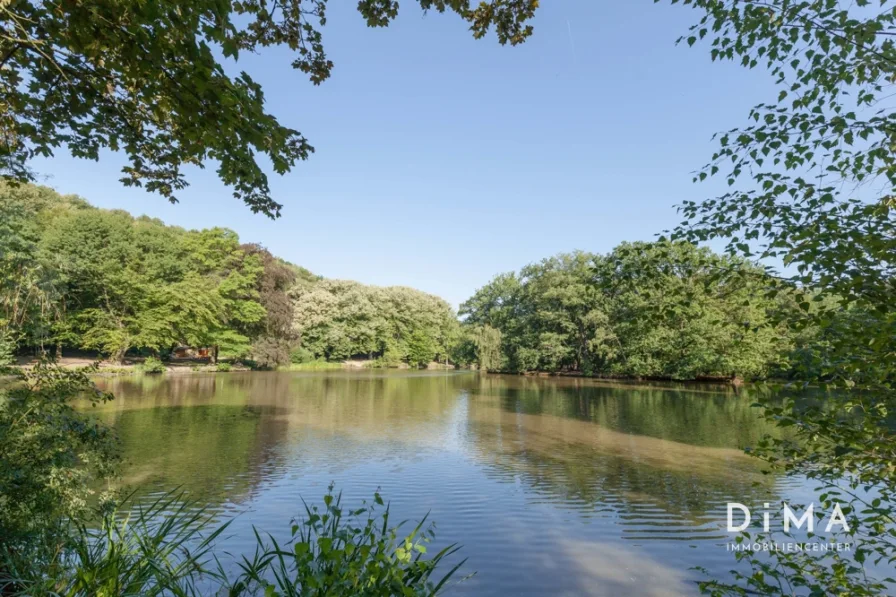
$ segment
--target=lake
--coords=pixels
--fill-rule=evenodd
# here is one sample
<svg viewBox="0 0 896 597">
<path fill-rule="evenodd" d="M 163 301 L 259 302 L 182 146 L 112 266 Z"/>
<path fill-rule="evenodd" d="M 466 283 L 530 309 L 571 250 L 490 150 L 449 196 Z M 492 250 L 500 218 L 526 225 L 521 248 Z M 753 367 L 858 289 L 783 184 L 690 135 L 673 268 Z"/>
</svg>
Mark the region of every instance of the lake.
<svg viewBox="0 0 896 597">
<path fill-rule="evenodd" d="M 437 545 L 461 542 L 466 572 L 478 573 L 449 592 L 460 595 L 697 595 L 698 565 L 720 574 L 735 566 L 725 529 L 726 502 L 758 503 L 790 490 L 783 480 L 760 474 L 759 465 L 741 451 L 770 429 L 757 416 L 750 399 L 725 387 L 621 384 L 587 379 L 481 375 L 475 372 L 340 371 L 319 373 L 252 372 L 103 378 L 98 383 L 117 399 L 97 409 L 98 416 L 118 429 L 126 457 L 124 482 L 137 487 L 140 500 L 181 486 L 223 520 L 234 519 L 220 548 L 234 554 L 254 551 L 253 525 L 278 537 L 288 537 L 290 519 L 301 511 L 301 498 L 318 503 L 333 480 L 349 506 L 371 498 L 377 487 L 392 505 L 395 520 L 420 518 L 428 512 L 437 523 Z"/>
</svg>

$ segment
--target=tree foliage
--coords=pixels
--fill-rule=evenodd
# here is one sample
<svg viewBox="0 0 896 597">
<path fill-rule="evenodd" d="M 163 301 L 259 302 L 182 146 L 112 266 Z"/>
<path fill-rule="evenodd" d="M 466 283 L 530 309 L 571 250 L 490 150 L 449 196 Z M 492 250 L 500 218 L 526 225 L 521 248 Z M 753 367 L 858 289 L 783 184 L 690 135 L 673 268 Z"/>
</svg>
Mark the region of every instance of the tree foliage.
<svg viewBox="0 0 896 597">
<path fill-rule="evenodd" d="M 0 175 L 12 181 L 32 181 L 35 177 L 28 164 L 35 156 L 49 156 L 62 146 L 76 157 L 97 160 L 104 147 L 123 152 L 128 159 L 121 181 L 127 186 L 141 186 L 176 202 L 178 192 L 188 185 L 183 168 L 214 160 L 220 179 L 253 210 L 275 217 L 282 207 L 272 198 L 267 176 L 256 156 L 263 155 L 277 174 L 285 174 L 315 150 L 300 132 L 283 125 L 265 109 L 265 95 L 260 85 L 245 71 L 234 72 L 237 59 L 271 45 L 284 47 L 293 53 L 292 65 L 318 85 L 330 76 L 333 65 L 323 47 L 321 29 L 327 22 L 327 0 L 288 0 L 274 4 L 261 0 L 123 2 L 116 0 L 57 2 L 15 0 L 0 4 L 0 160 Z M 472 7 L 467 0 L 418 0 L 424 11 L 453 12 L 469 23 L 474 37 L 480 38 L 493 28 L 500 43 L 518 44 L 532 33 L 527 23 L 538 5 L 537 0 L 489 0 Z M 370 27 L 385 27 L 398 15 L 399 2 L 362 0 L 356 7 Z"/>
<path fill-rule="evenodd" d="M 804 380 L 830 383 L 839 390 L 820 404 L 762 402 L 764 417 L 797 431 L 794 443 L 767 438 L 754 451 L 774 467 L 816 482 L 824 509 L 829 512 L 837 501 L 848 515 L 851 531 L 837 540 L 856 542 L 854 558 L 837 553 L 773 553 L 770 562 L 745 555 L 751 566 L 749 574 L 737 574 L 734 585 L 718 580 L 703 585 L 712 593 L 790 594 L 794 592 L 870 595 L 889 593 L 894 585 L 867 572 L 865 562 L 888 567 L 896 560 L 896 530 L 892 527 L 896 500 L 893 467 L 896 456 L 891 417 L 896 401 L 896 295 L 894 195 L 896 164 L 892 145 L 894 120 L 890 90 L 896 65 L 896 6 L 889 1 L 844 3 L 833 0 L 769 1 L 687 0 L 702 16 L 684 39 L 690 46 L 707 37 L 713 59 L 736 61 L 749 68 L 767 67 L 778 87 L 777 97 L 750 110 L 748 125 L 719 135 L 717 151 L 696 179 L 724 176 L 731 190 L 719 196 L 682 204 L 685 221 L 673 234 L 693 241 L 725 239 L 729 253 L 784 263 L 783 271 L 769 271 L 782 282 L 768 287 L 770 296 L 780 291 L 781 284 L 797 288 L 797 307 L 783 319 L 800 337 Z"/>
<path fill-rule="evenodd" d="M 6 382 L 0 390 L 0 589 L 4 590 L 7 581 L 44 568 L 65 545 L 67 534 L 64 521 L 85 516 L 89 513 L 88 500 L 97 482 L 115 474 L 119 457 L 115 435 L 111 430 L 75 409 L 73 403 L 83 394 L 95 402 L 112 398 L 97 392 L 87 376 L 90 370 L 68 371 L 40 364 L 26 372 L 10 368 L 0 368 L 0 374 L 14 377 L 13 383 Z"/>
<path fill-rule="evenodd" d="M 313 359 L 340 360 L 356 357 L 381 359 L 385 364 L 392 365 L 407 361 L 416 366 L 424 366 L 434 359 L 442 360 L 448 356 L 455 342 L 458 323 L 450 306 L 440 298 L 407 287 L 376 287 L 348 281 L 325 280 L 312 285 L 298 285 L 292 292 L 294 303 L 294 328 L 299 338 L 299 349 Z"/>
<path fill-rule="evenodd" d="M 227 229 L 184 230 L 147 217 L 134 218 L 126 212 L 96 209 L 78 198 L 62 197 L 40 186 L 0 186 L 0 210 L 9 217 L 3 221 L 9 232 L 0 240 L 6 247 L 0 258 L 0 305 L 3 309 L 0 329 L 22 347 L 44 347 L 54 345 L 96 350 L 120 362 L 129 351 L 140 350 L 162 355 L 179 345 L 217 347 L 223 354 L 238 357 L 260 356 L 266 366 L 288 362 L 289 344 L 293 339 L 291 303 L 286 293 L 297 277 L 314 278 L 307 271 L 278 260 L 258 245 L 241 245 L 236 234 Z"/>
<path fill-rule="evenodd" d="M 764 377 L 788 348 L 786 340 L 770 322 L 771 313 L 779 305 L 757 293 L 758 282 L 750 277 L 706 284 L 718 269 L 730 267 L 762 273 L 745 262 L 728 259 L 685 243 L 625 243 L 606 256 L 580 252 L 559 255 L 525 267 L 517 274 L 500 274 L 460 307 L 484 357 L 497 329 L 502 357 L 485 356 L 493 369 L 499 361 L 508 370 L 576 371 L 591 374 L 692 379 L 702 375 Z"/>
</svg>

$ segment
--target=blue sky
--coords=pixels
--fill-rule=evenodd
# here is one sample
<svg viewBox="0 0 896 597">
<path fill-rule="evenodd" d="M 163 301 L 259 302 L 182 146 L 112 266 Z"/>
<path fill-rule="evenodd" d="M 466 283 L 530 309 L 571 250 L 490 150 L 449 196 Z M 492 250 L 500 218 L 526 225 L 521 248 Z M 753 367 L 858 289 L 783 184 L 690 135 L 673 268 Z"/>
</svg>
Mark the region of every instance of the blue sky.
<svg viewBox="0 0 896 597">
<path fill-rule="evenodd" d="M 673 205 L 719 191 L 719 182 L 693 184 L 690 175 L 712 156 L 712 133 L 744 124 L 750 106 L 775 97 L 767 74 L 709 60 L 708 46 L 675 46 L 675 41 L 698 16 L 692 9 L 644 0 L 552 0 L 539 9 L 533 37 L 523 46 L 501 47 L 493 37 L 476 41 L 456 15 L 423 14 L 411 1 L 404 2 L 400 18 L 387 29 L 368 30 L 351 3 L 333 1 L 324 35 L 328 54 L 336 64 L 332 79 L 317 88 L 290 67 L 290 53 L 276 49 L 240 59 L 239 65 L 264 86 L 270 111 L 307 136 L 318 152 L 285 177 L 272 177 L 273 196 L 286 207 L 279 221 L 253 214 L 216 179 L 214 167 L 190 172 L 191 187 L 180 193 L 181 204 L 171 206 L 161 197 L 117 183 L 123 158 L 109 152 L 97 163 L 73 159 L 64 154 L 32 164 L 49 185 L 64 193 L 77 193 L 99 207 L 120 208 L 190 228 L 224 226 L 236 230 L 244 241 L 261 243 L 276 254 L 327 277 L 353 279 L 376 285 L 407 285 L 440 295 L 456 306 L 497 273 L 512 270 L 555 253 L 579 249 L 605 253 L 623 240 L 648 240 L 679 221 Z"/>
</svg>

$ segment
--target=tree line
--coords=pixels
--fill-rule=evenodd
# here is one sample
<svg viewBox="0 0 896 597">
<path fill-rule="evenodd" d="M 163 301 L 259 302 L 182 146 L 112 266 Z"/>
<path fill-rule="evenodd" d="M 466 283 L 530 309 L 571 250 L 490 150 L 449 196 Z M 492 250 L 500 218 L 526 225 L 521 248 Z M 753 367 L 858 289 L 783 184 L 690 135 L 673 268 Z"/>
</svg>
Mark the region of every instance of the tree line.
<svg viewBox="0 0 896 597">
<path fill-rule="evenodd" d="M 786 324 L 805 308 L 816 308 L 801 302 L 796 287 L 782 286 L 761 268 L 741 258 L 722 255 L 686 242 L 659 241 L 623 243 L 606 255 L 578 251 L 556 255 L 513 272 L 498 275 L 459 307 L 465 330 L 457 350 L 458 361 L 476 363 L 483 369 L 514 372 L 535 371 L 569 371 L 589 375 L 668 379 L 802 377 L 819 374 L 826 364 L 829 328 L 808 327 L 794 331 Z M 854 310 L 839 316 L 844 320 L 858 316 Z"/>
<path fill-rule="evenodd" d="M 164 354 L 179 345 L 210 347 L 213 361 L 221 356 L 252 356 L 265 364 L 287 360 L 293 338 L 291 306 L 286 292 L 298 281 L 315 278 L 309 271 L 276 258 L 259 245 L 241 243 L 235 232 L 221 228 L 187 230 L 147 217 L 134 217 L 124 211 L 97 209 L 78 197 L 62 196 L 45 187 L 3 185 L 0 190 L 0 333 L 17 350 L 31 348 L 61 354 L 63 347 L 93 350 L 121 362 L 129 352 L 138 351 L 153 355 Z"/>
<path fill-rule="evenodd" d="M 351 281 L 325 279 L 277 257 L 258 244 L 242 243 L 235 232 L 221 228 L 187 230 L 120 210 L 97 209 L 80 198 L 33 185 L 0 186 L 0 337 L 9 351 L 37 350 L 61 355 L 63 348 L 93 350 L 121 363 L 129 353 L 167 357 L 177 346 L 208 347 L 213 363 L 219 356 L 266 368 L 295 363 L 362 359 L 380 366 L 426 366 L 432 361 L 504 372 L 565 371 L 591 375 L 693 379 L 701 376 L 763 378 L 773 375 L 818 374 L 824 367 L 824 350 L 838 326 L 793 331 L 784 323 L 800 309 L 796 292 L 769 293 L 775 281 L 745 259 L 719 255 L 685 242 L 624 243 L 605 255 L 583 252 L 560 254 L 494 278 L 460 306 L 459 318 L 444 299 L 407 287 L 375 287 Z M 840 316 L 845 322 L 862 316 L 855 311 Z"/>
<path fill-rule="evenodd" d="M 346 281 L 326 280 L 275 256 L 258 244 L 242 243 L 235 232 L 222 228 L 187 230 L 147 217 L 134 217 L 125 211 L 98 209 L 76 196 L 63 196 L 48 188 L 30 185 L 0 186 L 0 335 L 8 352 L 34 350 L 62 355 L 63 348 L 93 350 L 121 363 L 129 353 L 167 357 L 177 346 L 210 347 L 212 362 L 220 356 L 244 360 L 264 368 L 319 359 L 337 361 L 355 357 L 376 360 L 381 364 L 423 366 L 435 359 L 446 361 L 459 329 L 453 309 L 443 299 L 406 287 L 379 288 Z"/>
</svg>

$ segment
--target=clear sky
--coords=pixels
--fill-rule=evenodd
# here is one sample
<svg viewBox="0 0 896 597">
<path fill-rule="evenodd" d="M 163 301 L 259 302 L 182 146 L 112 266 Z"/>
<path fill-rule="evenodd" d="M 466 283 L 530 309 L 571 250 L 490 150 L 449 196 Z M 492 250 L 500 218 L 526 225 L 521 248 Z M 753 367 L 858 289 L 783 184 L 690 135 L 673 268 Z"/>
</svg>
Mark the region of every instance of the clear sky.
<svg viewBox="0 0 896 597">
<path fill-rule="evenodd" d="M 623 240 L 648 240 L 679 221 L 674 206 L 684 200 L 702 198 L 721 188 L 718 183 L 692 184 L 691 173 L 707 162 L 713 150 L 712 133 L 744 124 L 751 105 L 775 98 L 767 74 L 728 63 L 711 63 L 708 46 L 675 46 L 675 41 L 698 16 L 691 8 L 642 0 L 549 0 L 537 13 L 534 36 L 521 47 L 501 47 L 493 37 L 475 41 L 456 15 L 424 14 L 412 1 L 403 2 L 400 18 L 387 29 L 368 29 L 352 3 L 333 0 L 324 34 L 327 52 L 336 65 L 332 78 L 317 88 L 290 67 L 290 53 L 278 49 L 240 59 L 239 65 L 264 86 L 270 111 L 307 136 L 318 152 L 285 177 L 272 176 L 273 197 L 285 206 L 279 221 L 253 214 L 217 180 L 213 167 L 193 171 L 178 206 L 139 189 L 126 189 L 117 182 L 123 159 L 109 152 L 97 163 L 73 159 L 64 154 L 32 164 L 58 192 L 79 194 L 97 206 L 125 209 L 189 228 L 223 226 L 236 230 L 245 242 L 259 242 L 275 254 L 325 276 L 381 285 L 407 285 L 440 295 L 456 306 L 495 275 L 573 248 L 605 253 Z"/>
</svg>

